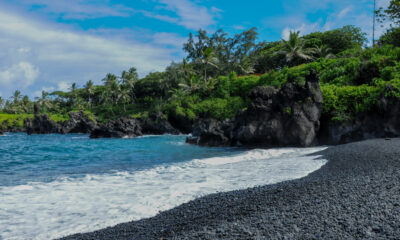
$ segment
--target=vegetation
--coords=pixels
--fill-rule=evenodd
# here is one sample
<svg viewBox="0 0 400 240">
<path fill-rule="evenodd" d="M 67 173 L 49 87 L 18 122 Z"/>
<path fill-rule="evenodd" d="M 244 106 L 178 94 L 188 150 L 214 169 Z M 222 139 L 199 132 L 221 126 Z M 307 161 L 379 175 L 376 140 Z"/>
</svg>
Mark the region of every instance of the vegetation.
<svg viewBox="0 0 400 240">
<path fill-rule="evenodd" d="M 32 101 L 17 90 L 10 99 L 0 99 L 0 124 L 4 126 L 21 126 L 25 118 L 32 117 L 35 102 L 39 107 L 40 112 L 49 114 L 54 121 L 63 121 L 68 119 L 68 112 L 83 110 L 102 121 L 123 116 L 128 116 L 146 118 L 150 112 L 162 112 L 167 117 L 172 115 L 194 120 L 200 117 L 210 117 L 221 119 L 233 118 L 239 110 L 245 109 L 249 102 L 246 94 L 256 86 L 271 86 L 279 88 L 288 81 L 304 83 L 306 76 L 313 68 L 319 73 L 324 100 L 324 114 L 335 120 L 349 120 L 357 114 L 371 109 L 383 93 L 400 98 L 400 55 L 399 0 L 392 0 L 388 9 L 379 11 L 380 21 L 392 21 L 392 27 L 379 40 L 379 45 L 374 48 L 365 47 L 366 39 L 361 29 L 353 26 L 345 26 L 339 29 L 323 32 L 317 32 L 302 36 L 297 32 L 291 32 L 289 39 L 275 42 L 257 42 L 257 32 L 254 28 L 231 37 L 221 30 L 209 35 L 205 30 L 199 30 L 197 34 L 191 34 L 184 47 L 187 57 L 180 62 L 172 62 L 164 72 L 153 72 L 140 79 L 135 68 L 124 71 L 119 76 L 109 73 L 102 81 L 103 85 L 96 85 L 90 80 L 82 88 L 73 83 L 68 91 L 43 92 L 41 96 Z M 384 92 L 388 85 L 394 86 L 392 92 Z M 287 114 L 291 114 L 291 109 L 287 109 Z"/>
</svg>

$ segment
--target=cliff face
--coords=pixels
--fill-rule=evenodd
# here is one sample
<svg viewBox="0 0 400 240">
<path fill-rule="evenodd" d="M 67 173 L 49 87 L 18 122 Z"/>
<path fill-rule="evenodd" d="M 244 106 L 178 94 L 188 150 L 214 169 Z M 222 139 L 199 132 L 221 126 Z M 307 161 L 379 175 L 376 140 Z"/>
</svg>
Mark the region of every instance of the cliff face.
<svg viewBox="0 0 400 240">
<path fill-rule="evenodd" d="M 58 123 L 50 119 L 48 115 L 44 114 L 45 115 L 40 115 L 36 113 L 33 119 L 29 119 L 25 121 L 24 125 L 28 134 L 44 134 L 57 133 L 61 134 L 74 133 L 89 133 L 93 131 L 97 126 L 96 121 L 92 119 L 81 111 L 82 112 L 73 112 L 69 113 L 70 120 Z"/>
<path fill-rule="evenodd" d="M 341 144 L 375 138 L 383 138 L 400 137 L 400 102 L 398 98 L 394 97 L 392 93 L 397 90 L 389 85 L 388 85 L 373 108 L 367 112 L 358 114 L 354 119 L 345 121 L 333 121 L 329 119 L 321 119 L 322 126 L 318 137 L 321 144 Z"/>
<path fill-rule="evenodd" d="M 206 146 L 239 146 L 256 147 L 289 146 L 306 147 L 321 144 L 335 145 L 375 138 L 394 137 L 400 137 L 400 101 L 393 93 L 396 89 L 389 85 L 381 95 L 374 107 L 370 111 L 361 113 L 347 121 L 336 121 L 327 116 L 322 116 L 322 106 L 323 100 L 316 73 L 312 73 L 307 77 L 305 87 L 290 82 L 283 86 L 279 91 L 270 87 L 258 87 L 249 92 L 249 97 L 252 101 L 246 110 L 239 113 L 234 120 L 221 122 L 211 119 L 204 119 L 197 122 L 194 127 L 193 136 L 187 139 L 188 143 Z"/>
<path fill-rule="evenodd" d="M 195 125 L 192 137 L 188 139 L 188 142 L 202 145 L 211 146 L 225 145 L 259 147 L 282 146 L 297 146 L 304 147 L 317 144 L 317 136 L 320 126 L 319 120 L 322 113 L 322 94 L 319 85 L 319 80 L 316 73 L 312 72 L 306 79 L 305 86 L 289 82 L 282 87 L 279 91 L 271 87 L 257 87 L 249 93 L 249 97 L 252 101 L 246 110 L 238 114 L 234 121 L 230 122 L 215 122 L 215 120 L 202 120 Z"/>
</svg>

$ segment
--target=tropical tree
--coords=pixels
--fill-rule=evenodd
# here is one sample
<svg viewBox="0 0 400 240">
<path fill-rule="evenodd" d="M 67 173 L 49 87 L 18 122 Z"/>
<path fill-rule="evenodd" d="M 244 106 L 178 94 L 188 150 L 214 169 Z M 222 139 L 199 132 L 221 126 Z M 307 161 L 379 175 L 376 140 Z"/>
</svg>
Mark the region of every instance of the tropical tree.
<svg viewBox="0 0 400 240">
<path fill-rule="evenodd" d="M 90 102 L 92 102 L 92 98 L 91 97 L 93 96 L 94 92 L 94 85 L 92 80 L 89 80 L 85 85 L 84 87 L 87 95 L 88 95 L 88 103 L 91 108 L 92 103 Z"/>
<path fill-rule="evenodd" d="M 130 99 L 135 99 L 135 85 L 138 81 L 139 79 L 138 74 L 136 68 L 132 67 L 127 71 L 123 71 L 121 75 L 122 84 L 127 88 L 127 92 Z"/>
<path fill-rule="evenodd" d="M 101 80 L 104 82 L 104 86 L 107 86 L 105 87 L 112 86 L 110 85 L 117 83 L 118 85 L 118 77 L 116 75 L 109 73 L 108 73 L 104 79 Z"/>
<path fill-rule="evenodd" d="M 390 0 L 390 1 L 389 5 L 387 9 L 380 8 L 377 12 L 378 16 L 378 21 L 380 21 L 382 23 L 388 20 L 391 21 L 391 27 L 394 27 L 393 24 L 399 26 L 400 26 L 400 0 Z"/>
<path fill-rule="evenodd" d="M 121 102 L 123 105 L 124 112 L 126 112 L 126 104 L 129 102 L 130 98 L 130 90 L 126 88 L 122 87 L 121 89 L 120 87 L 118 94 L 117 99 L 118 97 L 118 102 Z"/>
<path fill-rule="evenodd" d="M 41 96 L 42 97 L 36 97 L 35 100 L 36 100 L 38 105 L 43 109 L 48 110 L 52 108 L 52 104 L 50 100 L 48 99 L 49 93 L 45 91 L 42 91 Z"/>
<path fill-rule="evenodd" d="M 200 57 L 197 60 L 197 62 L 201 63 L 203 65 L 204 77 L 204 81 L 207 82 L 208 82 L 207 70 L 209 67 L 210 66 L 216 68 L 218 68 L 217 63 L 218 63 L 218 59 L 215 57 L 215 53 L 213 49 L 211 48 L 205 48 L 202 52 Z"/>
<path fill-rule="evenodd" d="M 20 91 L 18 90 L 16 90 L 13 95 L 12 97 L 13 101 L 14 104 L 18 104 L 21 99 L 22 96 Z"/>
<path fill-rule="evenodd" d="M 311 60 L 314 58 L 311 56 L 312 52 L 310 49 L 305 48 L 305 43 L 304 39 L 300 38 L 300 31 L 294 32 L 291 31 L 288 40 L 283 39 L 281 40 L 282 50 L 278 51 L 278 54 L 284 55 L 287 63 L 290 65 L 293 65 L 297 63 L 295 62 L 302 61 L 306 61 Z"/>
<path fill-rule="evenodd" d="M 336 56 L 330 51 L 332 51 L 331 48 L 328 47 L 324 45 L 321 45 L 312 49 L 311 50 L 315 57 L 320 58 L 326 58 L 328 59 L 333 58 Z"/>
</svg>

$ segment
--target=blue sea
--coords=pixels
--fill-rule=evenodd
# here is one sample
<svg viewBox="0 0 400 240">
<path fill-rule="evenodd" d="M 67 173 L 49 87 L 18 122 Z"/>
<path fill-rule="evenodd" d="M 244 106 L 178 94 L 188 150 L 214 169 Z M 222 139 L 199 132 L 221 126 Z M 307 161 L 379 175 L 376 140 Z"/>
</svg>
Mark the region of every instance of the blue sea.
<svg viewBox="0 0 400 240">
<path fill-rule="evenodd" d="M 92 231 L 124 222 L 155 216 L 158 212 L 167 210 L 201 196 L 222 191 L 229 191 L 284 181 L 303 177 L 324 165 L 326 161 L 310 155 L 325 148 L 300 148 L 257 149 L 250 150 L 239 148 L 207 148 L 185 144 L 185 136 L 148 136 L 130 139 L 89 139 L 88 135 L 32 135 L 7 133 L 0 137 L 0 239 L 52 239 L 75 233 Z"/>
</svg>

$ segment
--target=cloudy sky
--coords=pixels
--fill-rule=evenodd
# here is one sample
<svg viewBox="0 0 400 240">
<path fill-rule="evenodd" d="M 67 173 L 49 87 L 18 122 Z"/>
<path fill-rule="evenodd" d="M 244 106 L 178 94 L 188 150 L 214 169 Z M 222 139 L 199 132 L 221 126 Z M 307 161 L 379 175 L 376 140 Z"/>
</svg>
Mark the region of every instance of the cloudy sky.
<svg viewBox="0 0 400 240">
<path fill-rule="evenodd" d="M 120 75 L 121 71 L 133 66 L 137 68 L 141 76 L 153 71 L 161 71 L 172 61 L 183 58 L 182 45 L 189 33 L 202 28 L 212 32 L 220 28 L 232 34 L 237 33 L 255 26 L 260 34 L 260 40 L 275 41 L 286 37 L 291 29 L 299 30 L 304 34 L 315 31 L 332 29 L 350 24 L 358 26 L 370 35 L 372 30 L 372 18 L 373 0 L 249 0 L 245 1 L 241 0 L 0 0 L 0 96 L 7 98 L 17 89 L 32 97 L 39 95 L 41 91 L 66 90 L 74 82 L 81 86 L 90 79 L 97 83 L 109 72 Z M 385 6 L 390 0 L 378 0 L 379 5 Z"/>
</svg>

